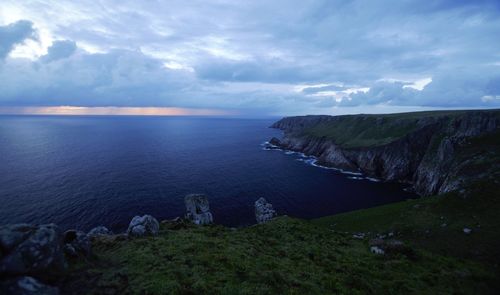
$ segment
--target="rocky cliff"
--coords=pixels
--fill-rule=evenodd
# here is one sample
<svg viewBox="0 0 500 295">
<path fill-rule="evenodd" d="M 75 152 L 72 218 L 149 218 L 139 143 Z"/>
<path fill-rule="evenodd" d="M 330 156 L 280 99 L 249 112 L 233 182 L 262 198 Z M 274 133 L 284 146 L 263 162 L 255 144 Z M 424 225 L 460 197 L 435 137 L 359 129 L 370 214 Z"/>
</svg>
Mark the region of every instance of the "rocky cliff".
<svg viewBox="0 0 500 295">
<path fill-rule="evenodd" d="M 422 195 L 438 194 L 462 188 L 474 179 L 494 177 L 500 169 L 498 154 L 500 150 L 500 110 L 421 112 L 398 114 L 374 115 L 318 116 L 285 117 L 270 127 L 283 130 L 284 134 L 282 139 L 273 138 L 270 143 L 285 149 L 302 152 L 317 157 L 320 164 L 363 173 L 368 176 L 390 181 L 395 181 L 413 184 L 415 191 Z"/>
</svg>

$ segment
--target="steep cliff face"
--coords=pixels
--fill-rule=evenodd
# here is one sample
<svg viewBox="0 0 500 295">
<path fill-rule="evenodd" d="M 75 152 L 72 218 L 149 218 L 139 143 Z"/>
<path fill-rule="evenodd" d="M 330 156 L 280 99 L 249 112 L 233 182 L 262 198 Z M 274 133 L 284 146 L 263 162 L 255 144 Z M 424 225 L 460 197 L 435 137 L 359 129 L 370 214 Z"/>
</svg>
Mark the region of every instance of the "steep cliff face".
<svg viewBox="0 0 500 295">
<path fill-rule="evenodd" d="M 274 139 L 273 143 L 285 149 L 297 151 L 317 157 L 320 164 L 355 171 L 359 171 L 369 176 L 389 181 L 395 181 L 413 184 L 416 192 L 423 195 L 439 194 L 460 188 L 469 181 L 476 178 L 490 177 L 499 171 L 499 162 L 497 158 L 500 147 L 497 139 L 500 135 L 500 110 L 495 110 L 481 111 L 428 112 L 382 115 L 318 116 L 286 117 L 275 123 L 270 127 L 284 130 L 283 139 Z M 487 138 L 481 143 L 476 143 L 475 139 Z M 472 174 L 470 169 L 477 170 Z"/>
</svg>

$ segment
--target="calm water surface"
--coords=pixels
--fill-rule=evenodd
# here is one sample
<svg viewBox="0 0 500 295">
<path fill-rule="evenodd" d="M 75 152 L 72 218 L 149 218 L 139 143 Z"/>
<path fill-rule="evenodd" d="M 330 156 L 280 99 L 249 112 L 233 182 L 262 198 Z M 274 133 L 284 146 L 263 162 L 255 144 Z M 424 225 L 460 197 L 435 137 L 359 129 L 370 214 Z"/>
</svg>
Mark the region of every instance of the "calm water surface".
<svg viewBox="0 0 500 295">
<path fill-rule="evenodd" d="M 290 155 L 280 151 L 265 151 L 261 144 L 273 136 L 280 136 L 280 131 L 268 128 L 274 120 L 196 118 L 186 117 L 87 117 L 43 116 L 0 116 L 0 224 L 25 222 L 34 223 L 58 223 L 63 229 L 76 228 L 87 230 L 96 225 L 105 225 L 115 230 L 123 230 L 134 215 L 149 213 L 161 220 L 182 215 L 184 211 L 183 197 L 189 193 L 204 193 L 208 195 L 215 221 L 225 225 L 240 226 L 254 223 L 253 202 L 261 196 L 269 200 L 280 214 L 306 218 L 312 218 L 401 200 L 414 197 L 396 184 L 380 183 L 350 178 L 340 172 L 314 167 L 296 155 Z"/>
</svg>

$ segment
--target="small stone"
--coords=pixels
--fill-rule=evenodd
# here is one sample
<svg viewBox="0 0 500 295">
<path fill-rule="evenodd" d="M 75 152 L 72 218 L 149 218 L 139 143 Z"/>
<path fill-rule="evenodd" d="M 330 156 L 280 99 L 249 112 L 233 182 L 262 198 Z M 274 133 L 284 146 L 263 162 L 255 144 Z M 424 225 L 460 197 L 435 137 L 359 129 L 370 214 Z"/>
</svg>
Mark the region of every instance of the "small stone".
<svg viewBox="0 0 500 295">
<path fill-rule="evenodd" d="M 463 231 L 465 234 L 470 234 L 472 231 L 472 229 L 468 228 L 464 228 Z"/>
<path fill-rule="evenodd" d="M 448 225 L 446 223 L 442 223 L 441 226 L 442 227 L 446 227 Z"/>
<path fill-rule="evenodd" d="M 351 236 L 355 239 L 363 239 L 365 238 L 365 234 L 363 233 L 356 233 Z"/>
<path fill-rule="evenodd" d="M 377 246 L 371 246 L 370 249 L 371 252 L 378 255 L 384 255 L 385 253 L 385 251 Z"/>
</svg>

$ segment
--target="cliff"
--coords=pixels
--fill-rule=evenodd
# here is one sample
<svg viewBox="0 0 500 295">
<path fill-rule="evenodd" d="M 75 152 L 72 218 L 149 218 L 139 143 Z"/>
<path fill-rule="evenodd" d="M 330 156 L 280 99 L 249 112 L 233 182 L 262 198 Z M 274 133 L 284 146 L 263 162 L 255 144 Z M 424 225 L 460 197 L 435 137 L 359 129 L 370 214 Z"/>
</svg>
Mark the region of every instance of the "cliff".
<svg viewBox="0 0 500 295">
<path fill-rule="evenodd" d="M 404 182 L 412 184 L 416 192 L 422 195 L 439 194 L 463 188 L 474 180 L 493 178 L 499 173 L 500 162 L 499 158 L 500 144 L 500 110 L 480 110 L 472 111 L 419 112 L 398 114 L 372 115 L 318 116 L 285 117 L 270 127 L 284 130 L 283 139 L 272 138 L 271 143 L 285 149 L 302 152 L 317 157 L 320 164 L 363 173 L 368 176 L 390 181 Z"/>
</svg>

